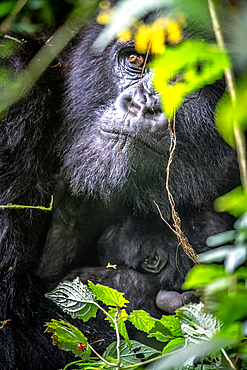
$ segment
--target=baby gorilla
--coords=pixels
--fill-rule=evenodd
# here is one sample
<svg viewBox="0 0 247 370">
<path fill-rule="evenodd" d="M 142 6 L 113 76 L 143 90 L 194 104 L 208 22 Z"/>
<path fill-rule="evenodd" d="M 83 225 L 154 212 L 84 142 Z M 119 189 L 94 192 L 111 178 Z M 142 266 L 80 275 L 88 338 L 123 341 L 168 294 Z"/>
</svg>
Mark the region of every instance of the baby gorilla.
<svg viewBox="0 0 247 370">
<path fill-rule="evenodd" d="M 138 226 L 134 216 L 129 216 L 125 222 L 111 224 L 103 233 L 98 242 L 99 265 L 106 268 L 85 268 L 72 271 L 65 278 L 69 280 L 79 276 L 85 284 L 88 279 L 98 283 L 103 283 L 124 292 L 126 297 L 130 302 L 127 309 L 144 309 L 154 316 L 159 317 L 163 314 L 174 314 L 175 310 L 185 304 L 198 302 L 198 298 L 190 291 L 183 292 L 181 286 L 184 281 L 186 274 L 194 264 L 185 253 L 179 243 L 176 235 L 161 219 L 154 222 L 150 219 L 138 220 Z M 207 237 L 215 233 L 226 231 L 233 220 L 228 214 L 218 214 L 212 209 L 203 208 L 197 217 L 189 219 L 182 217 L 182 225 L 190 242 L 198 254 L 207 251 L 206 241 Z M 211 219 L 210 223 L 204 221 Z M 196 236 L 200 234 L 200 239 Z"/>
</svg>

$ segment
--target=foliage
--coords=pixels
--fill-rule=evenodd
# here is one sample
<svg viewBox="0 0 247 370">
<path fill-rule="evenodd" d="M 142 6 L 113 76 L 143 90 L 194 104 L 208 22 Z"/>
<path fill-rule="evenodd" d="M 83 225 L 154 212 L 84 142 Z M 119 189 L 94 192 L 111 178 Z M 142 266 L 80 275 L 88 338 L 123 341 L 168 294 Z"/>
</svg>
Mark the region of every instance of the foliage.
<svg viewBox="0 0 247 370">
<path fill-rule="evenodd" d="M 117 340 L 108 347 L 103 355 L 96 360 L 91 357 L 91 345 L 81 331 L 64 321 L 53 321 L 47 324 L 47 331 L 52 333 L 53 343 L 63 350 L 69 350 L 81 358 L 77 364 L 81 369 L 85 367 L 95 368 L 140 367 L 162 356 L 156 367 L 161 370 L 175 368 L 180 370 L 191 369 L 201 370 L 237 368 L 236 359 L 241 358 L 243 363 L 238 366 L 242 369 L 247 368 L 246 359 L 247 311 L 245 303 L 247 299 L 247 290 L 246 286 L 247 272 L 246 267 L 240 267 L 247 260 L 247 209 L 246 158 L 244 133 L 247 127 L 246 89 L 246 79 L 245 70 L 247 55 L 245 46 L 246 22 L 239 21 L 230 7 L 225 5 L 232 17 L 227 38 L 233 40 L 231 49 L 239 51 L 233 61 L 243 75 L 235 84 L 233 77 L 232 68 L 227 56 L 226 46 L 221 41 L 222 37 L 220 25 L 217 18 L 218 7 L 217 2 L 202 0 L 126 0 L 119 3 L 108 18 L 109 23 L 94 46 L 102 50 L 114 37 L 125 38 L 135 37 L 139 43 L 139 52 L 145 52 L 152 43 L 154 54 L 160 54 L 153 63 L 155 87 L 160 91 L 165 112 L 169 117 L 179 107 L 186 95 L 206 84 L 213 82 L 225 73 L 228 91 L 222 98 L 217 108 L 216 125 L 226 142 L 237 149 L 239 158 L 242 181 L 242 186 L 219 198 L 215 205 L 217 210 L 229 212 L 240 219 L 236 222 L 233 230 L 210 238 L 207 243 L 213 247 L 220 247 L 200 256 L 200 260 L 210 265 L 198 265 L 191 270 L 184 285 L 185 289 L 197 288 L 201 292 L 206 312 L 202 305 L 190 305 L 177 310 L 176 315 L 162 318 L 158 320 L 141 310 L 128 314 L 124 308 L 128 302 L 123 295 L 109 288 L 89 283 L 91 290 L 77 279 L 72 283 L 61 283 L 54 291 L 47 295 L 73 317 L 77 317 L 86 321 L 95 316 L 98 309 L 102 309 L 111 326 L 115 328 Z M 53 47 L 45 48 L 36 56 L 26 71 L 14 80 L 1 101 L 1 116 L 7 112 L 9 106 L 15 102 L 28 91 L 55 56 L 69 41 L 86 21 L 91 17 L 98 5 L 98 1 L 40 0 L 19 1 L 5 0 L 0 3 L 0 18 L 7 17 L 1 24 L 2 31 L 12 28 L 32 31 L 37 30 L 39 23 L 51 25 L 59 24 L 63 18 L 68 17 L 67 24 L 53 37 Z M 126 325 L 127 321 L 131 322 L 135 327 L 164 344 L 162 353 L 140 343 L 129 340 Z M 173 45 L 181 39 L 182 29 L 186 27 L 186 22 L 190 22 L 202 39 L 201 30 L 206 29 L 210 36 L 215 32 L 217 43 L 182 41 L 181 45 Z M 149 25 L 142 29 L 143 23 L 138 22 L 138 18 L 157 8 L 161 8 L 160 17 L 168 20 L 158 29 L 153 18 L 149 19 Z M 5 70 L 0 70 L 0 86 L 4 88 L 9 85 L 10 77 Z M 6 47 L 0 50 L 8 55 L 16 51 L 12 41 L 8 40 Z M 168 31 L 167 24 L 176 20 L 177 37 L 171 40 L 175 33 Z M 0 208 L 22 208 L 27 206 L 10 204 Z M 247 19 L 247 6 L 242 6 L 243 19 Z M 106 310 L 99 306 L 97 299 L 110 307 Z M 178 15 L 182 13 L 186 20 L 185 24 L 179 21 Z M 164 42 L 170 38 L 171 46 L 166 46 Z M 201 363 L 194 365 L 196 359 L 202 359 Z M 50 210 L 51 206 L 47 208 L 40 206 L 39 209 Z M 212 16 L 212 9 L 216 11 L 216 17 Z M 72 34 L 70 26 L 73 22 L 74 29 Z M 62 45 L 57 39 L 63 40 Z M 42 65 L 36 62 L 42 60 Z M 223 262 L 224 266 L 216 263 Z M 214 27 L 210 25 L 212 19 Z"/>
<path fill-rule="evenodd" d="M 89 282 L 92 291 L 77 278 L 72 282 L 63 282 L 46 296 L 51 299 L 74 318 L 80 318 L 86 321 L 95 316 L 95 310 L 100 309 L 105 315 L 111 326 L 115 327 L 116 335 L 116 342 L 111 343 L 102 356 L 97 354 L 82 332 L 67 322 L 54 320 L 46 324 L 48 332 L 52 333 L 53 344 L 64 350 L 71 351 L 77 356 L 82 357 L 76 364 L 83 369 L 87 364 L 91 369 L 104 367 L 111 368 L 134 368 L 141 367 L 162 357 L 170 363 L 170 358 L 167 354 L 179 348 L 175 353 L 180 355 L 173 361 L 173 366 L 179 366 L 179 370 L 184 370 L 193 365 L 194 360 L 198 354 L 190 352 L 189 358 L 183 355 L 184 350 L 186 354 L 190 348 L 195 348 L 195 344 L 201 346 L 202 341 L 205 347 L 200 353 L 202 358 L 206 357 L 212 364 L 212 369 L 218 369 L 223 362 L 219 353 L 222 345 L 230 345 L 238 341 L 238 337 L 222 339 L 227 330 L 221 328 L 222 324 L 214 315 L 205 312 L 203 304 L 191 304 L 176 310 L 176 315 L 164 316 L 160 319 L 153 318 L 146 312 L 142 310 L 135 310 L 129 314 L 122 307 L 129 303 L 124 299 L 123 294 L 111 288 Z M 165 345 L 162 352 L 136 341 L 129 340 L 126 327 L 126 321 L 130 321 L 137 329 L 147 333 L 149 337 L 154 337 Z M 98 359 L 90 358 L 91 350 L 98 355 Z M 108 306 L 106 310 L 98 304 L 97 300 Z M 207 342 L 216 337 L 209 346 Z M 164 369 L 169 367 L 163 362 Z M 120 334 L 124 339 L 120 341 Z M 85 304 L 88 308 L 85 312 Z"/>
</svg>

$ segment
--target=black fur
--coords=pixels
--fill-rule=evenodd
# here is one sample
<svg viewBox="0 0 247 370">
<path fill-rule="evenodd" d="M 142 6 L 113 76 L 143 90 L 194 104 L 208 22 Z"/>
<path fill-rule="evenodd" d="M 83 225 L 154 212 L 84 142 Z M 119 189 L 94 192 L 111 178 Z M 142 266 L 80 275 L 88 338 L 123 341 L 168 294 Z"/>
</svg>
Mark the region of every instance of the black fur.
<svg viewBox="0 0 247 370">
<path fill-rule="evenodd" d="M 74 358 L 52 346 L 50 335 L 44 332 L 43 323 L 58 316 L 59 309 L 42 295 L 64 279 L 80 276 L 85 283 L 88 279 L 122 290 L 131 302 L 130 308 L 145 309 L 157 317 L 162 314 L 154 302 L 159 291 L 168 290 L 181 292 L 181 285 L 186 274 L 193 264 L 178 245 L 177 237 L 162 220 L 153 201 L 158 204 L 163 215 L 172 226 L 171 214 L 165 184 L 170 142 L 166 119 L 161 110 L 158 95 L 151 89 L 150 76 L 146 71 L 138 88 L 141 69 L 128 63 L 128 55 L 135 53 L 133 43 L 112 42 L 103 52 L 96 54 L 91 47 L 100 31 L 100 26 L 95 25 L 80 33 L 74 45 L 66 50 L 54 61 L 27 96 L 9 110 L 7 117 L 1 121 L 0 149 L 1 197 L 0 204 L 49 205 L 51 195 L 55 195 L 52 214 L 30 209 L 1 211 L 0 306 L 0 320 L 7 320 L 0 331 L 0 369 L 58 369 Z M 239 182 L 235 153 L 221 138 L 213 124 L 215 107 L 225 88 L 223 80 L 190 95 L 176 114 L 176 127 L 177 143 L 174 157 L 170 170 L 169 187 L 182 220 L 182 228 L 193 247 L 199 253 L 206 250 L 205 240 L 208 236 L 232 228 L 232 218 L 214 213 L 212 203 L 218 195 L 226 192 Z M 26 35 L 27 42 L 21 46 L 16 55 L 2 59 L 1 65 L 11 69 L 23 69 L 36 50 L 45 42 L 43 38 L 36 40 Z M 80 324 L 90 340 L 105 339 L 103 348 L 115 337 L 100 324 Z M 145 270 L 143 263 L 155 254 L 161 258 L 162 268 L 156 273 Z M 118 265 L 117 269 L 105 269 L 106 261 Z M 124 118 L 134 96 L 134 101 L 125 122 Z"/>
</svg>

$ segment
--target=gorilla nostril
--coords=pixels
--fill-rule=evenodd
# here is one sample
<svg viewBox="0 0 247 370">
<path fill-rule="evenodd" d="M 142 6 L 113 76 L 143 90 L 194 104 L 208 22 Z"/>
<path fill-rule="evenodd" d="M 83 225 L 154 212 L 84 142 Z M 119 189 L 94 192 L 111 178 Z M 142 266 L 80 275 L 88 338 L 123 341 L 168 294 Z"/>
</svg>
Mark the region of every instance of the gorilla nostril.
<svg viewBox="0 0 247 370">
<path fill-rule="evenodd" d="M 180 308 L 183 304 L 183 299 L 181 294 L 175 291 L 170 291 L 160 290 L 156 297 L 156 304 L 159 309 L 164 312 L 168 314 L 174 314 L 176 309 Z"/>
<path fill-rule="evenodd" d="M 145 106 L 143 110 L 143 114 L 145 118 L 147 118 L 154 119 L 155 117 L 156 116 L 162 113 L 162 111 L 160 107 L 159 106 L 151 107 Z"/>
</svg>

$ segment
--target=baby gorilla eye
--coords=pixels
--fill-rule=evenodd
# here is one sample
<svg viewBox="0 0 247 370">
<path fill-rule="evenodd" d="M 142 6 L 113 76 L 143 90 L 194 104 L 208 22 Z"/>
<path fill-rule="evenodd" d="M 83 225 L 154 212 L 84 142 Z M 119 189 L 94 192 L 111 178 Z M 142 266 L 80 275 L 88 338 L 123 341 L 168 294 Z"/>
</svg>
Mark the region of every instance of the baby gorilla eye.
<svg viewBox="0 0 247 370">
<path fill-rule="evenodd" d="M 137 67 L 141 67 L 143 65 L 144 61 L 144 60 L 143 56 L 136 54 L 130 54 L 128 58 L 128 59 L 131 64 L 135 64 Z"/>
</svg>

